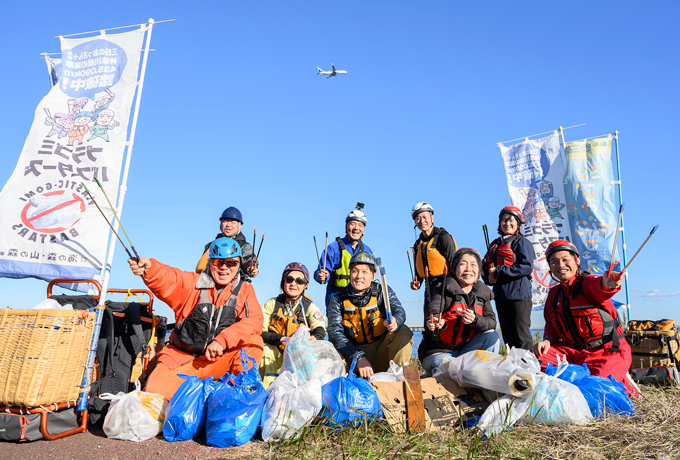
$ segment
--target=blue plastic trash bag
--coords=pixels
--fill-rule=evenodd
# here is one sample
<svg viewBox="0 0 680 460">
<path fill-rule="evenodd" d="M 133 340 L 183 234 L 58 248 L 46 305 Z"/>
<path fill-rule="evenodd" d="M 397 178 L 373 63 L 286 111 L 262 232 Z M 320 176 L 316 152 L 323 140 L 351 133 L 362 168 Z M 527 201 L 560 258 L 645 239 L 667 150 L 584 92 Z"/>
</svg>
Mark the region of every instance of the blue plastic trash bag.
<svg viewBox="0 0 680 460">
<path fill-rule="evenodd" d="M 608 379 L 600 376 L 592 376 L 586 364 L 579 366 L 568 364 L 561 364 L 557 366 L 552 366 L 550 362 L 546 369 L 546 374 L 553 375 L 564 367 L 564 370 L 558 374 L 558 378 L 572 383 L 579 388 L 586 400 L 593 416 L 599 416 L 612 414 L 617 415 L 632 415 L 634 412 L 634 407 L 628 396 L 623 384 L 617 381 L 610 375 Z"/>
<path fill-rule="evenodd" d="M 241 360 L 246 371 L 235 376 L 229 373 L 222 378 L 215 390 L 208 399 L 207 408 L 206 436 L 208 445 L 219 447 L 229 447 L 242 445 L 250 441 L 258 428 L 266 398 L 266 395 L 255 359 L 248 356 L 244 349 L 241 349 Z M 253 362 L 248 370 L 249 361 Z"/>
<path fill-rule="evenodd" d="M 169 442 L 189 440 L 202 434 L 205 430 L 206 406 L 206 400 L 215 387 L 212 377 L 200 379 L 196 376 L 177 374 L 186 380 L 175 393 L 169 404 L 165 421 L 163 425 L 163 436 Z"/>
<path fill-rule="evenodd" d="M 586 363 L 581 366 L 576 365 L 572 364 L 561 365 L 562 367 L 553 365 L 553 363 L 547 363 L 545 374 L 547 375 L 554 376 L 558 368 L 563 369 L 562 373 L 559 376 L 560 379 L 573 383 L 578 380 L 582 378 L 590 376 L 591 374 L 588 367 Z"/>
<path fill-rule="evenodd" d="M 613 414 L 616 415 L 632 415 L 634 412 L 634 406 L 626 393 L 624 385 L 616 380 L 611 374 L 608 378 L 597 376 L 589 376 L 575 382 L 574 383 L 581 391 L 586 399 L 593 415 L 596 416 Z"/>
<path fill-rule="evenodd" d="M 350 368 L 348 377 L 338 377 L 323 386 L 322 391 L 323 408 L 320 415 L 329 418 L 331 425 L 348 426 L 360 426 L 366 418 L 369 422 L 382 416 L 382 409 L 377 394 L 369 382 L 355 376 L 354 371 L 357 359 L 354 359 Z"/>
</svg>

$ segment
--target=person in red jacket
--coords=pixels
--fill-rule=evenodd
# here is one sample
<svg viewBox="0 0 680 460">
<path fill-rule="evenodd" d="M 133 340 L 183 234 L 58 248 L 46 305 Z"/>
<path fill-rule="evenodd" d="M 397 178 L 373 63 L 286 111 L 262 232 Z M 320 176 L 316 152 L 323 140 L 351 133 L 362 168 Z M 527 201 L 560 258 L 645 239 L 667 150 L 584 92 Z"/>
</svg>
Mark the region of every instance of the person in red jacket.
<svg viewBox="0 0 680 460">
<path fill-rule="evenodd" d="M 613 375 L 616 380 L 623 383 L 633 398 L 638 395 L 637 388 L 627 373 L 632 363 L 631 350 L 622 327 L 618 322 L 617 313 L 610 299 L 621 289 L 622 273 L 614 272 L 609 275 L 596 276 L 580 270 L 580 258 L 577 248 L 568 241 L 561 239 L 551 243 L 546 250 L 546 255 L 550 268 L 551 274 L 560 284 L 551 289 L 545 304 L 544 313 L 545 322 L 544 339 L 533 346 L 531 350 L 541 362 L 543 372 L 548 362 L 557 364 L 557 356 L 564 356 L 569 363 L 579 365 L 586 363 L 592 375 L 606 377 Z"/>
<path fill-rule="evenodd" d="M 208 268 L 201 273 L 183 271 L 163 264 L 154 259 L 140 258 L 137 263 L 132 259 L 127 260 L 134 274 L 142 277 L 146 285 L 157 298 L 167 304 L 175 313 L 176 326 L 170 338 L 170 343 L 159 352 L 157 367 L 151 372 L 144 391 L 163 394 L 169 401 L 184 380 L 178 374 L 196 375 L 200 378 L 211 376 L 216 379 L 229 372 L 235 374 L 244 371 L 240 358 L 240 351 L 243 347 L 249 356 L 255 359 L 258 367 L 263 351 L 262 328 L 264 317 L 252 285 L 242 281 L 238 271 L 242 260 L 239 243 L 230 238 L 222 237 L 215 240 L 209 248 Z M 210 324 L 207 328 L 202 324 Z"/>
</svg>

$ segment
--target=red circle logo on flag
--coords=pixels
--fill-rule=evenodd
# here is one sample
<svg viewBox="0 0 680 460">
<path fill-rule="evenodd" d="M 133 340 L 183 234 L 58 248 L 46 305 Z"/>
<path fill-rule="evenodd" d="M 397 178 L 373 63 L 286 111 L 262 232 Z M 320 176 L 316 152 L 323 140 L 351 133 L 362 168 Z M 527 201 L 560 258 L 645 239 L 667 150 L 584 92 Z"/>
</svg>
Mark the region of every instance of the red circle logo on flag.
<svg viewBox="0 0 680 460">
<path fill-rule="evenodd" d="M 533 276 L 536 281 L 542 286 L 547 288 L 551 288 L 557 285 L 559 283 L 555 281 L 550 277 L 550 270 L 548 269 L 542 276 L 538 274 L 536 267 L 537 264 L 534 264 L 533 272 Z M 536 263 L 546 261 L 545 255 L 536 261 Z"/>
<path fill-rule="evenodd" d="M 35 231 L 43 233 L 58 233 L 64 231 L 73 226 L 82 218 L 86 208 L 83 198 L 73 192 L 69 197 L 64 190 L 60 190 L 36 195 L 30 198 L 28 203 L 23 209 L 21 213 L 21 219 L 24 225 Z"/>
</svg>

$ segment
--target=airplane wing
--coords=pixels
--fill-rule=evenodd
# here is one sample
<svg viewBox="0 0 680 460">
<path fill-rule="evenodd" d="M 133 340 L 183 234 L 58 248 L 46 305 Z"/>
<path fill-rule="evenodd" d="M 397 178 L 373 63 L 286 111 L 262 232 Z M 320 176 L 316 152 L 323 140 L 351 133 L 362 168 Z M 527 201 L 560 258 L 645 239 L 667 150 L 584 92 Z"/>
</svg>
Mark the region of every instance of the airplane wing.
<svg viewBox="0 0 680 460">
<path fill-rule="evenodd" d="M 333 64 L 332 63 L 332 69 L 334 73 L 336 70 Z"/>
<path fill-rule="evenodd" d="M 332 73 L 331 75 L 329 75 L 326 77 L 327 79 L 334 76 Z"/>
</svg>

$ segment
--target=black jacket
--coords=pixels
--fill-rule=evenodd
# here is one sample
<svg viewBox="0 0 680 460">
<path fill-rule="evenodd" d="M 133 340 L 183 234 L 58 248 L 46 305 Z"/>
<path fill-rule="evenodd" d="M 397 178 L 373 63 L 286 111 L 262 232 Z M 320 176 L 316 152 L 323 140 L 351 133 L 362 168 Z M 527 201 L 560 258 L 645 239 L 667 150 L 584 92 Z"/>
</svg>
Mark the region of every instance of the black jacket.
<svg viewBox="0 0 680 460">
<path fill-rule="evenodd" d="M 482 282 L 478 280 L 473 287 L 469 294 L 464 293 L 452 273 L 446 277 L 446 286 L 444 300 L 444 311 L 451 307 L 454 295 L 461 295 L 466 301 L 468 307 L 472 307 L 477 298 L 484 300 L 482 306 L 483 316 L 477 314 L 475 321 L 469 326 L 478 333 L 496 329 L 496 319 L 491 302 L 494 298 L 493 292 Z M 419 359 L 422 361 L 425 357 L 438 352 L 448 352 L 453 351 L 465 345 L 459 345 L 459 347 L 453 347 L 434 340 L 433 333 L 426 328 L 423 333 L 423 338 L 418 349 Z M 430 308 L 426 315 L 425 322 L 429 319 L 429 314 L 433 313 L 435 320 L 440 312 L 440 308 L 442 301 L 442 282 L 440 282 L 434 287 Z"/>
<path fill-rule="evenodd" d="M 534 261 L 536 260 L 535 252 L 532 244 L 527 238 L 521 237 L 511 243 L 511 248 L 515 256 L 515 262 L 511 266 L 496 266 L 497 281 L 492 287 L 496 300 L 499 302 L 510 300 L 532 300 L 532 287 L 531 278 L 533 270 Z M 489 280 L 487 271 L 483 269 L 482 277 L 487 285 Z"/>
</svg>

